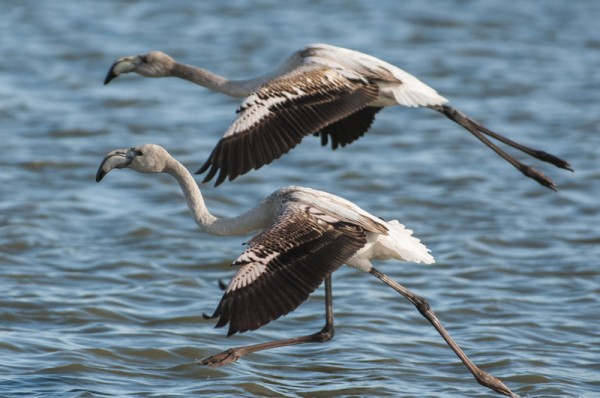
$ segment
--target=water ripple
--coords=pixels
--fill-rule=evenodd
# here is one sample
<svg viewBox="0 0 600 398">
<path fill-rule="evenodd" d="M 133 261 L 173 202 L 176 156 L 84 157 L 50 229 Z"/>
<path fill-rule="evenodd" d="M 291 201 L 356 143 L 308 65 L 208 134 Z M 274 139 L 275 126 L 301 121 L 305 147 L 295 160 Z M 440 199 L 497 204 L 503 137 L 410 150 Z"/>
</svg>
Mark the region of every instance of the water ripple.
<svg viewBox="0 0 600 398">
<path fill-rule="evenodd" d="M 437 397 L 488 396 L 417 310 L 392 290 L 366 274 L 343 267 L 333 275 L 337 336 L 327 344 L 298 346 L 257 353 L 225 368 L 209 369 L 196 365 L 197 360 L 237 345 L 251 344 L 316 332 L 324 323 L 323 292 L 321 287 L 297 311 L 254 332 L 228 337 L 201 314 L 213 312 L 222 294 L 217 282 L 232 277 L 230 263 L 242 250 L 246 237 L 219 238 L 201 232 L 190 218 L 178 186 L 168 176 L 143 176 L 129 171 L 115 172 L 98 185 L 93 180 L 99 161 L 108 150 L 152 141 L 165 146 L 191 170 L 199 167 L 234 116 L 238 101 L 177 80 L 125 76 L 105 87 L 101 82 L 115 57 L 156 49 L 236 79 L 259 74 L 279 63 L 291 50 L 310 42 L 328 42 L 367 51 L 399 65 L 435 87 L 457 107 L 514 140 L 558 154 L 572 162 L 577 172 L 569 173 L 519 157 L 553 177 L 561 190 L 555 194 L 527 180 L 461 129 L 430 110 L 389 109 L 380 113 L 369 134 L 347 147 L 331 152 L 311 136 L 282 159 L 218 188 L 202 185 L 208 205 L 218 215 L 238 214 L 281 186 L 295 184 L 336 192 L 385 219 L 399 219 L 432 249 L 438 263 L 428 267 L 388 262 L 377 267 L 427 299 L 453 337 L 478 365 L 502 379 L 522 397 L 594 397 L 600 389 L 596 322 L 600 308 L 600 275 L 594 259 L 600 256 L 598 149 L 600 117 L 590 109 L 599 102 L 598 3 L 585 1 L 506 4 L 502 1 L 398 2 L 301 2 L 169 2 L 36 2 L 25 0 L 5 7 L 1 27 L 4 62 L 0 64 L 0 121 L 3 130 L 0 182 L 0 392 L 7 396 L 115 397 L 264 396 L 298 397 L 369 396 Z"/>
</svg>

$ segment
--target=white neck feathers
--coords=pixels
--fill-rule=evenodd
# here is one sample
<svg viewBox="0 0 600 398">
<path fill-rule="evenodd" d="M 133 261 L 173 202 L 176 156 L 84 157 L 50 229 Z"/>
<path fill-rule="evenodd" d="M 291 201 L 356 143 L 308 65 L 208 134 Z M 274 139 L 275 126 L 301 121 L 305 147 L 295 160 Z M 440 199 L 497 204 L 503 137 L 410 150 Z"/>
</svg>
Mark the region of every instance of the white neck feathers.
<svg viewBox="0 0 600 398">
<path fill-rule="evenodd" d="M 186 200 L 188 206 L 196 223 L 205 231 L 210 234 L 224 236 L 239 235 L 247 233 L 254 230 L 266 228 L 273 219 L 272 200 L 264 200 L 255 207 L 238 216 L 229 218 L 219 218 L 210 213 L 206 206 L 201 192 L 196 182 L 193 177 L 183 165 L 173 158 L 170 158 L 166 165 L 164 171 L 174 177 L 178 181 Z"/>
</svg>

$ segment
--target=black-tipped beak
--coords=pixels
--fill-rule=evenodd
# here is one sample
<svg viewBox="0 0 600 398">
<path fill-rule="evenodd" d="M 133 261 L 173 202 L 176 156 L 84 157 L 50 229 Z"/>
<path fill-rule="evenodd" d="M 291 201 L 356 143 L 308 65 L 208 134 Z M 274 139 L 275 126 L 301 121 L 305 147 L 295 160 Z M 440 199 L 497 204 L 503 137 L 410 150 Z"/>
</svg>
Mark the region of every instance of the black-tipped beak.
<svg viewBox="0 0 600 398">
<path fill-rule="evenodd" d="M 106 75 L 105 79 L 104 80 L 104 85 L 106 85 L 112 80 L 118 76 L 119 75 L 114 72 L 114 65 L 116 64 L 113 64 Z"/>
<path fill-rule="evenodd" d="M 100 182 L 107 173 L 107 172 L 103 170 L 101 168 L 97 171 L 95 179 L 97 183 Z"/>
<path fill-rule="evenodd" d="M 96 182 L 100 182 L 104 177 L 108 173 L 115 168 L 125 168 L 130 164 L 133 159 L 132 157 L 128 156 L 128 149 L 118 149 L 110 152 L 105 156 L 100 165 L 97 171 L 95 178 Z"/>
<path fill-rule="evenodd" d="M 141 56 L 127 56 L 118 59 L 113 63 L 108 71 L 104 80 L 104 84 L 107 84 L 115 78 L 124 73 L 133 72 L 138 66 L 142 61 Z"/>
</svg>

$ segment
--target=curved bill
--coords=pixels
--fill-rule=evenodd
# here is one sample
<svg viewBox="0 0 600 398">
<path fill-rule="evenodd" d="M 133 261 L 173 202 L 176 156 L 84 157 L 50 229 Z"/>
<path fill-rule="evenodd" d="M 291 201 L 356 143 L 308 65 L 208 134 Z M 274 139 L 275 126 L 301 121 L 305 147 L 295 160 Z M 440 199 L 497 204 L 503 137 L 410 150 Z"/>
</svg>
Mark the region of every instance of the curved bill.
<svg viewBox="0 0 600 398">
<path fill-rule="evenodd" d="M 105 156 L 100 165 L 97 171 L 95 179 L 96 179 L 96 182 L 100 182 L 103 178 L 108 173 L 115 168 L 124 168 L 131 164 L 132 158 L 128 156 L 128 149 L 117 149 L 110 152 Z"/>
<path fill-rule="evenodd" d="M 122 74 L 131 72 L 138 66 L 139 62 L 136 57 L 124 57 L 118 59 L 113 63 L 108 71 L 104 80 L 105 85 L 115 78 Z"/>
</svg>

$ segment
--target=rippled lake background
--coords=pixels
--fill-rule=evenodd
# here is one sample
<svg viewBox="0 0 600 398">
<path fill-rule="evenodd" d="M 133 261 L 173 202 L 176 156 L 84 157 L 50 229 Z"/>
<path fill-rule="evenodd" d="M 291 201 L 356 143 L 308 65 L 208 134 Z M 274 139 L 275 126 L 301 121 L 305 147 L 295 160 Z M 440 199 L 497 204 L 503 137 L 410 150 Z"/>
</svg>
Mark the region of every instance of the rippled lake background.
<svg viewBox="0 0 600 398">
<path fill-rule="evenodd" d="M 368 275 L 344 267 L 333 276 L 337 336 L 329 343 L 284 348 L 251 355 L 232 365 L 214 370 L 197 366 L 194 361 L 233 346 L 313 333 L 324 323 L 322 287 L 295 312 L 258 330 L 229 338 L 201 313 L 213 311 L 221 296 L 217 282 L 234 274 L 228 265 L 241 251 L 245 237 L 217 238 L 201 232 L 192 221 L 176 183 L 167 176 L 143 175 L 128 170 L 112 172 L 100 185 L 94 182 L 95 169 L 106 152 L 115 148 L 152 142 L 161 144 L 193 171 L 202 164 L 232 119 L 239 101 L 175 79 L 146 79 L 136 75 L 123 76 L 106 87 L 101 83 L 108 68 L 117 57 L 159 49 L 183 62 L 198 65 L 236 79 L 264 73 L 306 43 L 325 42 L 369 52 L 411 72 L 449 98 L 453 105 L 502 134 L 569 159 L 576 171 L 572 173 L 520 157 L 554 178 L 560 190 L 557 194 L 524 177 L 461 128 L 429 109 L 391 108 L 380 113 L 371 131 L 351 146 L 333 152 L 311 137 L 289 154 L 270 165 L 217 188 L 202 185 L 209 207 L 218 215 L 237 215 L 277 188 L 294 184 L 329 190 L 384 218 L 398 218 L 430 247 L 438 263 L 428 267 L 392 262 L 378 264 L 380 269 L 429 300 L 448 330 L 472 359 L 524 397 L 592 397 L 600 395 L 600 167 L 600 70 L 599 1 L 508 2 L 504 1 L 304 1 L 284 3 L 273 1 L 189 2 L 185 1 L 3 1 L 0 35 L 0 395 L 36 397 L 342 396 L 487 397 L 495 394 L 478 385 L 431 326 L 399 295 Z"/>
</svg>

